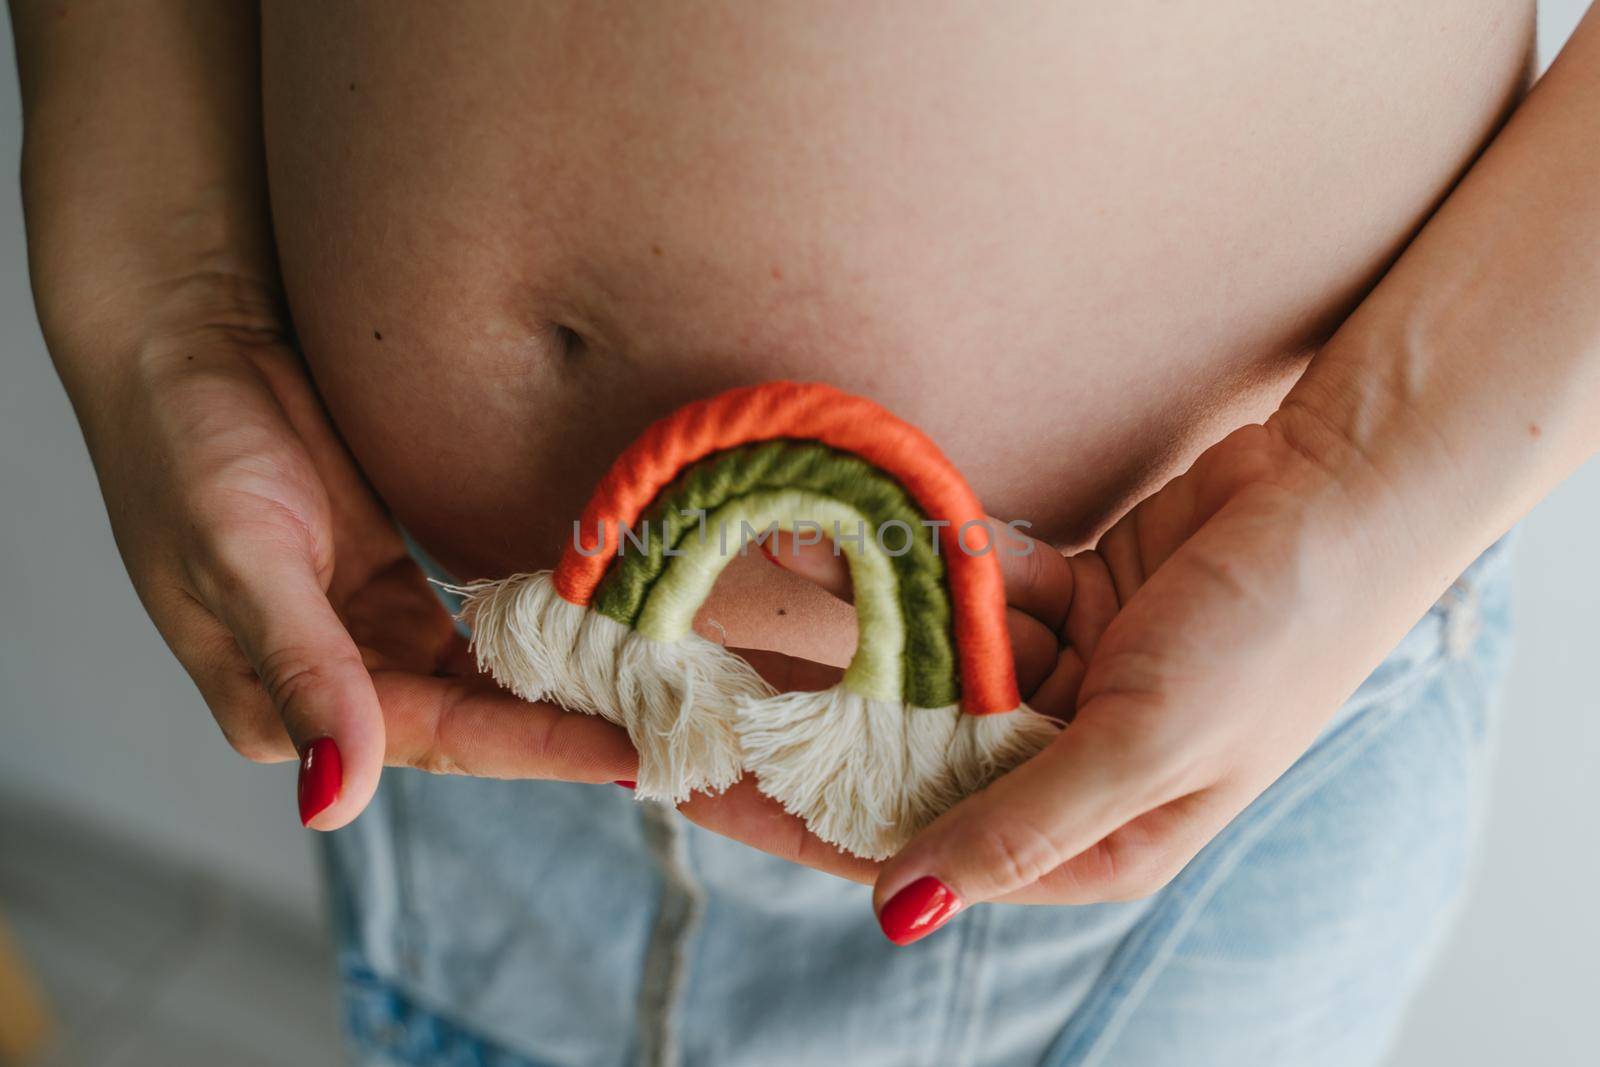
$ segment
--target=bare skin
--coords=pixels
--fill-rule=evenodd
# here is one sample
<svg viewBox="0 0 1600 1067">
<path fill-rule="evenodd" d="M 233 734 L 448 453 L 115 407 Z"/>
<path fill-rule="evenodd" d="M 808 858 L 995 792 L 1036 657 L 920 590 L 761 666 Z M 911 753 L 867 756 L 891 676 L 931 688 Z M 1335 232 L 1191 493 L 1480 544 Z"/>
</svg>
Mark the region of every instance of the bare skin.
<svg viewBox="0 0 1600 1067">
<path fill-rule="evenodd" d="M 1046 752 L 950 810 L 880 868 L 840 857 L 742 786 L 687 808 L 690 817 L 780 855 L 874 883 L 878 907 L 918 878 L 936 877 L 961 901 L 1083 902 L 1151 893 L 1298 756 L 1339 705 L 1461 569 L 1600 445 L 1600 148 L 1600 18 L 1589 16 L 1550 73 L 1496 134 L 1520 91 L 1531 26 L 1527 4 L 1293 12 L 1279 5 L 1046 9 L 1017 26 L 946 12 L 825 20 L 786 8 L 698 8 L 663 26 L 641 8 L 598 37 L 576 9 L 547 26 L 526 6 L 412 15 L 395 4 L 362 23 L 273 5 L 264 20 L 264 74 L 254 71 L 256 12 L 202 0 L 104 2 L 90 21 L 50 4 L 15 4 L 28 128 L 24 173 L 33 281 L 47 340 L 83 426 L 134 585 L 231 741 L 253 759 L 290 758 L 321 737 L 344 752 L 343 784 L 309 824 L 332 830 L 361 812 L 386 762 L 463 773 L 605 781 L 632 768 L 627 740 L 604 723 L 512 699 L 459 670 L 463 652 L 404 552 L 385 507 L 464 576 L 547 562 L 594 476 L 644 421 L 691 394 L 778 374 L 824 378 L 874 395 L 938 435 L 996 514 L 1029 518 L 1050 542 L 1094 545 L 1007 580 L 1030 697 L 1077 716 Z M 750 579 L 749 620 L 730 617 L 730 639 L 826 661 L 837 651 L 764 626 L 771 570 Z M 287 337 L 280 281 L 331 420 Z M 763 668 L 798 684 L 824 667 L 768 654 Z"/>
<path fill-rule="evenodd" d="M 551 562 L 603 467 L 653 417 L 726 386 L 779 377 L 819 379 L 868 394 L 935 435 L 994 514 L 1027 519 L 1046 540 L 1083 545 L 1229 430 L 1269 413 L 1321 343 L 1485 143 L 1522 89 L 1532 37 L 1532 5 L 1521 0 L 1338 5 L 1285 17 L 1281 3 L 1075 5 L 897 4 L 530 4 L 268 4 L 263 12 L 266 143 L 278 253 L 294 321 L 318 387 L 360 465 L 401 522 L 457 574 L 482 577 Z M 762 643 L 754 627 L 777 614 L 766 604 L 737 616 L 736 643 Z"/>
</svg>

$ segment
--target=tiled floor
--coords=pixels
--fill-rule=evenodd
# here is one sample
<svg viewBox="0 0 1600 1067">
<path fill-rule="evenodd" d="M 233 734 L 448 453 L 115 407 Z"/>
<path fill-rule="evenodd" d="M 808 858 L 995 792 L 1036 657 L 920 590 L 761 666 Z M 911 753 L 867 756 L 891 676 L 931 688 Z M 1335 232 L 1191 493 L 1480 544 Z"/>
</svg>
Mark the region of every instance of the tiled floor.
<svg viewBox="0 0 1600 1067">
<path fill-rule="evenodd" d="M 78 826 L 0 807 L 0 910 L 50 1002 L 58 1022 L 55 1046 L 35 1067 L 335 1067 L 342 1062 L 328 955 L 319 932 L 196 873 L 162 865 Z"/>
</svg>

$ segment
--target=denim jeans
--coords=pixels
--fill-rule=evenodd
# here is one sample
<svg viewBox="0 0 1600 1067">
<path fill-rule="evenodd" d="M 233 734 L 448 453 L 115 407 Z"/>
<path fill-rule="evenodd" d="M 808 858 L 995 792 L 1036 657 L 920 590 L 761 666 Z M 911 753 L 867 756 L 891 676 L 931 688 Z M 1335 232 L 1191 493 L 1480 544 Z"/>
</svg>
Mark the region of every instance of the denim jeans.
<svg viewBox="0 0 1600 1067">
<path fill-rule="evenodd" d="M 608 785 L 490 781 L 389 770 L 370 811 L 326 842 L 352 1053 L 360 1065 L 487 1065 L 491 1067 L 802 1065 L 1005 1067 L 1022 1064 L 1353 1067 L 1381 1060 L 1405 1003 L 1455 910 L 1472 850 L 1490 746 L 1494 699 L 1509 649 L 1508 547 L 1502 542 L 1474 564 L 1337 713 L 1311 749 L 1155 896 L 1135 902 L 1073 907 L 976 906 L 925 942 L 896 949 L 877 932 L 866 888 L 785 863 L 695 827 L 671 811 Z"/>
</svg>

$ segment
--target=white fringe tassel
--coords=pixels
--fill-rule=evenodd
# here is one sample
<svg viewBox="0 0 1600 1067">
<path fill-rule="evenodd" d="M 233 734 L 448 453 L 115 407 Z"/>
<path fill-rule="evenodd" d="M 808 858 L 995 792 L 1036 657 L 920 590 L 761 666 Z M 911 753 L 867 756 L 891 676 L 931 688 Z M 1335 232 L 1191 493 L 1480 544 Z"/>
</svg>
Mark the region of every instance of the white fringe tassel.
<svg viewBox="0 0 1600 1067">
<path fill-rule="evenodd" d="M 670 644 L 631 632 L 617 660 L 617 705 L 629 715 L 628 730 L 641 758 L 636 796 L 678 803 L 688 799 L 692 791 L 720 792 L 741 778 L 743 761 L 734 727 L 735 709 L 741 701 L 769 699 L 776 691 L 742 659 L 721 646 L 693 634 Z"/>
<path fill-rule="evenodd" d="M 529 701 L 553 701 L 571 710 L 599 715 L 626 728 L 640 758 L 636 796 L 679 803 L 695 791 L 718 792 L 739 780 L 743 764 L 732 720 L 739 701 L 768 698 L 775 692 L 742 658 L 694 634 L 669 644 L 651 639 L 591 609 L 570 603 L 556 594 L 548 571 L 447 588 L 464 599 L 461 616 L 473 630 L 472 646 L 479 666 L 512 692 Z"/>
<path fill-rule="evenodd" d="M 881 860 L 899 850 L 914 834 L 944 810 L 1036 753 L 1055 737 L 1062 724 L 1023 706 L 1009 713 L 980 716 L 962 714 L 958 707 L 920 708 L 862 697 L 842 686 L 819 692 L 789 693 L 739 704 L 736 723 L 746 767 L 759 777 L 761 791 L 804 820 L 816 835 L 862 857 Z"/>
<path fill-rule="evenodd" d="M 462 618 L 472 627 L 476 662 L 502 686 L 528 701 L 553 701 L 571 710 L 599 715 L 627 730 L 640 758 L 636 796 L 679 804 L 695 791 L 717 792 L 736 782 L 745 768 L 759 776 L 761 790 L 803 820 L 821 838 L 865 858 L 886 858 L 946 808 L 1028 758 L 1051 741 L 1062 725 L 1023 706 L 1011 712 L 984 716 L 963 715 L 957 707 L 919 708 L 861 697 L 842 685 L 825 691 L 777 694 L 742 658 L 695 634 L 669 644 L 646 637 L 609 618 L 560 598 L 547 571 L 446 588 L 463 598 Z"/>
</svg>

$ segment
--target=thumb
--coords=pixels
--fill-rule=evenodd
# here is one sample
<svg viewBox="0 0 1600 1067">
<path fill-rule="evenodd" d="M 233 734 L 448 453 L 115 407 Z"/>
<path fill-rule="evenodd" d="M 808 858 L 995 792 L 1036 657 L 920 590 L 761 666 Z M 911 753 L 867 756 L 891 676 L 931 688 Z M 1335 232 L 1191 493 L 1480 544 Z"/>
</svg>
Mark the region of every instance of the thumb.
<svg viewBox="0 0 1600 1067">
<path fill-rule="evenodd" d="M 1149 757 L 1126 745 L 1123 731 L 1093 717 L 1072 724 L 1036 756 L 943 813 L 882 867 L 874 890 L 874 907 L 886 937 L 898 944 L 908 944 L 932 932 L 966 906 L 1003 897 L 1029 886 L 1092 847 L 1135 817 L 1173 798 L 1163 795 L 1162 775 L 1150 774 Z"/>
<path fill-rule="evenodd" d="M 219 566 L 226 575 L 212 583 L 218 592 L 207 605 L 227 627 L 262 682 L 300 756 L 298 800 L 302 824 L 321 830 L 334 830 L 348 823 L 365 808 L 375 791 L 384 761 L 385 727 L 373 681 L 354 642 L 334 610 L 308 556 L 287 548 L 263 554 L 257 549 L 243 566 Z"/>
</svg>

